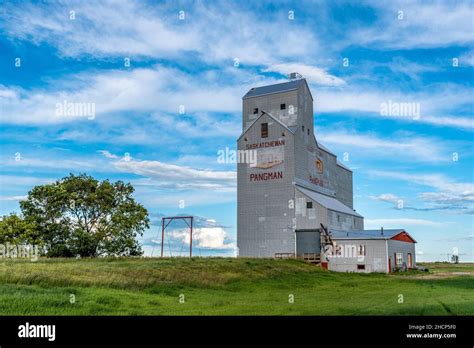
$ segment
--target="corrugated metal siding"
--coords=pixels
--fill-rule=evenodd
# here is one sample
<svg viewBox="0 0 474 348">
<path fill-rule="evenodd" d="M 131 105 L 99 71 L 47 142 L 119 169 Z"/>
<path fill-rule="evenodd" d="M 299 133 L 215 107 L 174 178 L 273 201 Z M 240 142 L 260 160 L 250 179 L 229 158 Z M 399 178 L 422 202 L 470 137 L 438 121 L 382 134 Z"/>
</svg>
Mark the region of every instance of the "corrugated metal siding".
<svg viewBox="0 0 474 348">
<path fill-rule="evenodd" d="M 396 268 L 395 253 L 403 253 L 403 262 L 408 265 L 408 253 L 412 253 L 413 263 L 413 267 L 417 266 L 416 265 L 415 245 L 416 244 L 412 243 L 388 239 L 388 254 L 391 260 L 392 271 Z"/>
<path fill-rule="evenodd" d="M 238 149 L 244 150 L 246 144 L 260 142 L 260 123 L 265 122 L 269 123 L 269 137 L 263 140 L 268 141 L 285 139 L 284 154 L 284 163 L 272 168 L 271 171 L 283 171 L 283 179 L 269 181 L 249 182 L 249 173 L 260 171 L 255 168 L 250 168 L 248 164 L 238 164 L 237 177 L 238 184 L 237 191 L 238 207 L 237 232 L 237 244 L 240 256 L 273 257 L 275 253 L 295 253 L 295 235 L 292 227 L 295 210 L 289 207 L 289 201 L 294 199 L 294 189 L 292 184 L 294 163 L 294 155 L 290 153 L 293 146 L 293 135 L 288 133 L 283 139 L 280 134 L 284 129 L 279 123 L 274 121 L 267 115 L 263 115 L 260 122 L 254 127 L 248 130 L 247 143 L 242 137 L 238 142 Z"/>
<path fill-rule="evenodd" d="M 386 252 L 386 247 L 385 240 L 338 240 L 337 243 L 345 248 L 349 246 L 354 246 L 356 249 L 358 245 L 365 245 L 366 251 L 366 255 L 362 257 L 335 257 L 329 260 L 328 269 L 333 271 L 344 272 L 358 272 L 362 273 L 379 272 L 387 273 Z M 365 265 L 365 270 L 358 270 L 356 265 Z"/>
</svg>

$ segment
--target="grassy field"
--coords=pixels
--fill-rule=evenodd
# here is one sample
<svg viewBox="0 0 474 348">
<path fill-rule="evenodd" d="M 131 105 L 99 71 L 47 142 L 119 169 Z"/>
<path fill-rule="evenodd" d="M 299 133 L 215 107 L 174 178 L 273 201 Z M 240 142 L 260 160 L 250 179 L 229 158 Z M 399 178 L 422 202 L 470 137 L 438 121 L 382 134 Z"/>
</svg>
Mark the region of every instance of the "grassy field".
<svg viewBox="0 0 474 348">
<path fill-rule="evenodd" d="M 329 272 L 297 260 L 245 259 L 236 258 L 148 259 L 95 259 L 91 260 L 41 259 L 35 262 L 23 260 L 0 260 L 0 315 L 7 315 L 474 315 L 474 264 L 423 264 L 431 270 L 427 273 L 411 272 L 396 274 L 357 274 Z M 403 295 L 403 303 L 399 303 L 399 295 Z M 293 295 L 294 303 L 289 302 Z"/>
</svg>

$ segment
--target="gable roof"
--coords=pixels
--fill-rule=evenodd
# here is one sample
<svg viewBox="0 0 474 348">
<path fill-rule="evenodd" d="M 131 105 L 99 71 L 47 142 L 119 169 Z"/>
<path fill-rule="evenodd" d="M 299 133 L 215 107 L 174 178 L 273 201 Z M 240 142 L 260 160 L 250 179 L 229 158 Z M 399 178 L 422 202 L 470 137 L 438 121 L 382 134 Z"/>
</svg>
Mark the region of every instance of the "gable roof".
<svg viewBox="0 0 474 348">
<path fill-rule="evenodd" d="M 384 229 L 382 234 L 380 229 L 374 230 L 364 230 L 346 231 L 342 231 L 330 229 L 331 237 L 336 240 L 339 239 L 379 239 L 381 240 L 396 239 L 394 238 L 401 234 L 407 235 L 415 244 L 417 242 L 403 229 Z"/>
<path fill-rule="evenodd" d="M 363 217 L 357 213 L 352 209 L 336 199 L 332 197 L 324 195 L 315 191 L 310 190 L 297 185 L 294 186 L 302 193 L 319 204 L 327 208 L 327 209 L 359 217 Z"/>
<path fill-rule="evenodd" d="M 287 82 L 276 84 L 258 87 L 251 88 L 242 98 L 245 99 L 259 96 L 285 92 L 292 91 L 297 89 L 303 84 L 307 84 L 306 79 L 302 78 L 303 79 L 292 80 Z M 309 93 L 312 99 L 311 91 L 307 85 Z"/>
<path fill-rule="evenodd" d="M 275 117 L 269 113 L 263 110 L 262 110 L 260 115 L 249 125 L 239 137 L 237 140 L 238 142 L 242 137 L 258 120 L 265 114 L 269 116 L 270 118 L 278 123 L 292 134 L 294 134 L 294 130 L 291 129 L 282 122 Z"/>
</svg>

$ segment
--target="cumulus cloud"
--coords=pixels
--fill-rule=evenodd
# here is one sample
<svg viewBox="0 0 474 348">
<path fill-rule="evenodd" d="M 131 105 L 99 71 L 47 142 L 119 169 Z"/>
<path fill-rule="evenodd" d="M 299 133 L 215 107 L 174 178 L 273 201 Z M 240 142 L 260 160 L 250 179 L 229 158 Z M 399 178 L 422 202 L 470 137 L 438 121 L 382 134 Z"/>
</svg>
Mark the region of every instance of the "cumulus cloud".
<svg viewBox="0 0 474 348">
<path fill-rule="evenodd" d="M 472 1 L 448 2 L 436 1 L 427 3 L 422 1 L 381 3 L 377 1 L 369 1 L 370 5 L 377 10 L 378 20 L 370 26 L 361 26 L 351 29 L 347 42 L 356 42 L 360 45 L 390 49 L 401 49 L 443 47 L 451 45 L 461 45 L 473 42 L 472 31 Z"/>
<path fill-rule="evenodd" d="M 445 153 L 443 143 L 440 139 L 431 139 L 426 137 L 416 136 L 398 136 L 395 141 L 392 137 L 386 139 L 375 134 L 351 132 L 343 129 L 336 131 L 325 128 L 317 128 L 317 138 L 320 142 L 339 146 L 342 149 L 350 150 L 352 152 L 359 150 L 369 154 L 385 157 L 390 155 L 394 158 L 405 160 L 420 162 L 440 162 L 452 160 Z"/>
<path fill-rule="evenodd" d="M 229 227 L 221 224 L 216 219 L 192 214 L 185 212 L 176 216 L 189 216 L 193 215 L 193 255 L 219 255 L 226 256 L 235 255 L 236 247 L 235 239 L 229 231 Z M 190 243 L 190 227 L 184 220 L 174 220 L 166 227 L 165 236 L 164 251 L 166 255 L 175 256 L 188 256 Z M 156 256 L 159 248 L 161 247 L 161 219 L 167 215 L 155 212 L 150 212 L 151 222 L 152 226 L 157 226 L 157 229 L 153 228 L 144 234 L 146 235 L 140 240 L 144 247 L 145 255 L 150 256 Z M 156 232 L 158 228 L 159 232 Z"/>
<path fill-rule="evenodd" d="M 236 172 L 232 171 L 219 171 L 204 169 L 199 169 L 171 164 L 158 161 L 144 160 L 131 160 L 121 160 L 113 163 L 115 166 L 123 171 L 153 178 L 183 180 L 191 180 L 200 182 L 210 180 L 229 183 L 236 180 Z"/>
<path fill-rule="evenodd" d="M 234 249 L 236 244 L 225 241 L 229 238 L 228 237 L 227 233 L 222 227 L 205 227 L 201 228 L 198 228 L 195 233 L 194 236 L 196 239 L 199 247 L 213 249 Z"/>
<path fill-rule="evenodd" d="M 196 168 L 184 165 L 179 165 L 167 163 L 155 160 L 139 160 L 131 157 L 127 158 L 121 158 L 105 150 L 104 156 L 111 160 L 111 165 L 117 170 L 123 173 L 139 175 L 141 178 L 132 180 L 132 184 L 137 187 L 137 191 L 143 195 L 150 203 L 170 204 L 175 205 L 181 199 L 185 200 L 186 204 L 191 204 L 202 203 L 206 200 L 214 203 L 232 200 L 236 189 L 236 171 L 221 171 L 212 169 Z M 172 197 L 165 197 L 162 190 L 174 190 Z M 179 192 L 186 192 L 185 198 L 179 198 Z"/>
<path fill-rule="evenodd" d="M 394 218 L 392 219 L 364 219 L 364 224 L 366 229 L 377 229 L 381 227 L 388 228 L 404 228 L 405 226 L 409 226 L 413 227 L 416 226 L 428 226 L 430 227 L 441 226 L 444 224 L 437 222 L 423 219 L 405 218 Z"/>
<path fill-rule="evenodd" d="M 121 70 L 114 70 L 100 73 L 94 72 L 85 72 L 64 78 L 53 85 L 36 89 L 26 90 L 15 87 L 8 89 L 4 88 L 2 93 L 6 97 L 0 98 L 1 107 L 0 114 L 3 123 L 23 124 L 48 124 L 72 122 L 81 119 L 80 115 L 72 116 L 61 115 L 56 112 L 58 104 L 69 103 L 89 103 L 94 104 L 97 119 L 106 113 L 134 111 L 139 112 L 153 112 L 162 111 L 171 112 L 178 115 L 180 104 L 184 106 L 186 111 L 192 112 L 201 111 L 213 111 L 224 112 L 235 111 L 240 108 L 240 102 L 238 96 L 243 95 L 248 86 L 235 84 L 223 87 L 212 80 L 206 81 L 206 88 L 202 87 L 204 81 L 199 76 L 189 75 L 178 70 L 157 65 L 149 68 L 140 68 L 127 71 Z M 87 117 L 82 117 L 85 123 Z"/>
<path fill-rule="evenodd" d="M 398 196 L 388 193 L 387 194 L 383 194 L 376 196 L 369 196 L 371 199 L 380 201 L 392 203 L 397 204 L 400 199 Z"/>
<path fill-rule="evenodd" d="M 338 86 L 346 84 L 344 80 L 330 74 L 324 69 L 309 65 L 298 63 L 284 63 L 280 64 L 275 64 L 268 67 L 263 71 L 268 72 L 276 72 L 285 75 L 285 76 L 293 72 L 297 72 L 307 79 L 309 83 L 312 83 L 317 85 L 334 86 Z"/>
<path fill-rule="evenodd" d="M 196 54 L 205 60 L 233 65 L 235 57 L 243 64 L 260 64 L 278 57 L 282 58 L 306 54 L 317 47 L 317 39 L 312 32 L 288 21 L 280 21 L 279 26 L 274 25 L 276 17 L 268 18 L 263 17 L 254 12 L 243 11 L 232 3 L 196 3 L 184 9 L 184 20 L 179 20 L 179 9 L 166 3 L 154 3 L 153 7 L 141 2 L 123 0 L 118 7 L 108 2 L 80 2 L 72 6 L 66 3 L 55 3 L 54 5 L 41 7 L 30 4 L 12 4 L 4 14 L 3 28 L 12 37 L 19 39 L 28 39 L 34 43 L 39 44 L 46 42 L 58 48 L 60 55 L 72 57 L 87 55 L 103 57 L 117 56 L 167 58 L 185 54 Z M 75 20 L 69 20 L 71 8 L 76 12 Z"/>
<path fill-rule="evenodd" d="M 425 89 L 421 91 L 405 93 L 395 89 L 373 90 L 369 87 L 353 86 L 347 88 L 324 90 L 314 88 L 314 94 L 316 101 L 314 105 L 316 113 L 332 113 L 355 112 L 362 113 L 360 117 L 381 118 L 390 121 L 417 123 L 456 128 L 472 131 L 474 130 L 474 119 L 455 114 L 454 110 L 471 105 L 473 92 L 471 88 L 451 84 L 447 84 L 440 87 L 432 88 L 429 92 Z M 419 118 L 391 115 L 381 115 L 381 106 L 391 101 L 397 103 L 412 103 L 419 104 L 420 108 Z"/>
<path fill-rule="evenodd" d="M 197 248 L 217 250 L 231 250 L 236 248 L 235 243 L 229 240 L 228 234 L 222 227 L 203 227 L 199 228 L 193 229 L 193 249 Z M 174 230 L 166 234 L 166 238 L 172 239 L 173 246 L 175 251 L 182 251 L 184 246 L 189 249 L 190 241 L 190 234 L 189 230 Z M 161 241 L 154 240 L 156 243 L 161 244 Z"/>
<path fill-rule="evenodd" d="M 404 207 L 406 209 L 423 211 L 436 210 L 452 210 L 461 214 L 474 214 L 474 184 L 469 182 L 455 182 L 444 175 L 438 174 L 414 174 L 392 171 L 386 171 L 374 170 L 369 172 L 377 176 L 397 179 L 418 184 L 422 186 L 434 188 L 437 191 L 424 192 L 419 195 L 419 198 L 428 205 L 426 208 Z"/>
<path fill-rule="evenodd" d="M 66 56 L 89 56 L 97 59 L 113 57 L 121 61 L 128 56 L 133 62 L 129 69 L 99 73 L 95 71 L 66 76 L 44 88 L 23 89 L 17 86 L 0 86 L 1 119 L 3 123 L 28 124 L 61 123 L 75 121 L 78 117 L 58 117 L 55 113 L 55 105 L 64 101 L 94 103 L 99 117 L 105 113 L 133 111 L 138 112 L 163 111 L 174 114 L 182 104 L 191 112 L 239 112 L 241 105 L 240 97 L 251 87 L 263 83 L 273 83 L 273 78 L 263 81 L 262 77 L 234 67 L 234 58 L 244 66 L 263 67 L 263 71 L 270 71 L 285 74 L 295 70 L 305 75 L 314 86 L 342 87 L 337 89 L 313 91 L 316 98 L 315 108 L 317 112 L 343 112 L 348 111 L 369 112 L 363 117 L 376 115 L 380 109 L 380 103 L 390 100 L 402 102 L 417 102 L 421 104 L 422 116 L 415 122 L 473 130 L 473 122 L 471 118 L 455 114 L 454 109 L 472 101 L 472 90 L 463 86 L 448 86 L 438 91 L 402 94 L 396 90 L 380 91 L 357 85 L 346 86 L 346 81 L 327 72 L 327 67 L 313 65 L 307 62 L 287 62 L 296 56 L 305 57 L 321 56 L 319 38 L 300 21 L 289 21 L 276 13 L 263 17 L 230 3 L 207 4 L 199 3 L 187 9 L 184 22 L 179 20 L 176 8 L 165 3 L 152 5 L 131 1 L 123 1 L 119 7 L 107 2 L 95 3 L 83 2 L 73 5 L 77 17 L 73 20 L 69 20 L 71 5 L 63 2 L 41 6 L 29 3 L 5 5 L 0 27 L 11 40 L 26 40 L 38 44 L 47 43 Z M 395 18 L 400 5 L 381 6 L 369 1 L 368 6 L 379 12 L 378 21 L 362 29 L 371 31 L 359 37 L 350 37 L 346 45 L 365 44 L 365 40 L 375 40 L 387 44 L 387 38 L 403 35 L 402 39 L 394 41 L 406 44 L 412 40 L 427 42 L 434 40 L 443 45 L 454 43 L 447 38 L 456 38 L 455 43 L 469 43 L 470 29 L 469 3 L 457 3 L 454 7 L 443 4 L 403 4 L 406 20 L 400 21 Z M 138 68 L 133 63 L 145 57 L 169 59 L 188 57 L 220 69 L 195 76 L 168 67 Z M 406 65 L 403 60 L 394 62 L 389 66 L 406 73 Z M 426 67 L 417 65 L 414 72 L 426 71 Z M 360 34 L 359 27 L 349 32 Z M 420 40 L 420 34 L 425 36 L 430 40 Z M 222 130 L 228 129 L 229 124 L 223 124 Z M 439 25 L 446 29 L 438 33 Z M 397 118 L 408 122 L 410 118 Z M 417 35 L 412 35 L 412 30 L 416 29 Z"/>
</svg>

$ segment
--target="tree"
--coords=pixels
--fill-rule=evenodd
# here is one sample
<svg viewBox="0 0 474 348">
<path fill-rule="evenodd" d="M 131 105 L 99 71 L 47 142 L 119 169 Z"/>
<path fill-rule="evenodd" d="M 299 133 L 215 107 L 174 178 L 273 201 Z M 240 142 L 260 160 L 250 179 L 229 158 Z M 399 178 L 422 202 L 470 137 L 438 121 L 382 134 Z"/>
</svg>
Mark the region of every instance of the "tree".
<svg viewBox="0 0 474 348">
<path fill-rule="evenodd" d="M 26 244 L 40 244 L 40 240 L 38 232 L 34 223 L 26 220 L 16 214 L 13 213 L 7 216 L 3 216 L 0 221 L 0 244 L 4 244 L 8 243 L 17 245 Z"/>
<path fill-rule="evenodd" d="M 23 214 L 28 221 L 34 221 L 45 247 L 48 256 L 55 257 L 69 257 L 73 256 L 92 257 L 106 255 L 126 256 L 131 255 L 142 255 L 142 250 L 136 238 L 143 235 L 144 230 L 149 227 L 148 212 L 142 205 L 136 202 L 132 196 L 134 189 L 130 184 L 119 181 L 112 183 L 107 180 L 100 182 L 92 177 L 85 174 L 76 175 L 70 175 L 52 184 L 36 186 L 28 194 L 28 198 L 20 203 Z"/>
</svg>

